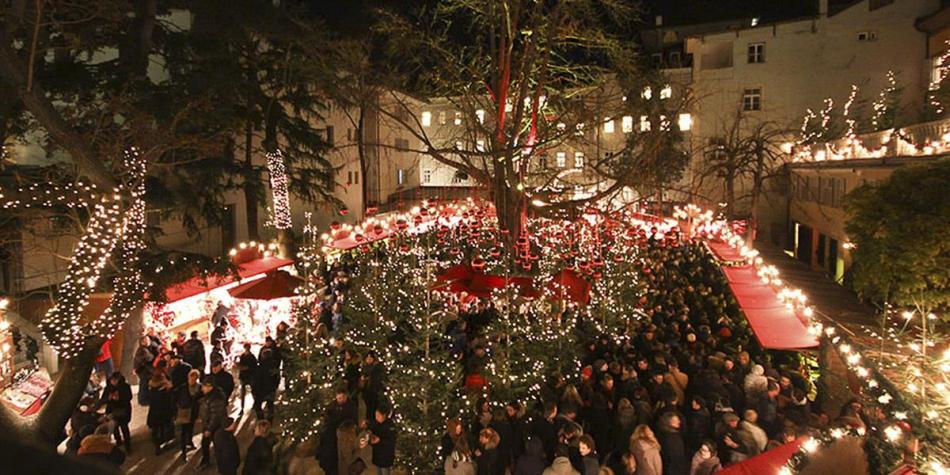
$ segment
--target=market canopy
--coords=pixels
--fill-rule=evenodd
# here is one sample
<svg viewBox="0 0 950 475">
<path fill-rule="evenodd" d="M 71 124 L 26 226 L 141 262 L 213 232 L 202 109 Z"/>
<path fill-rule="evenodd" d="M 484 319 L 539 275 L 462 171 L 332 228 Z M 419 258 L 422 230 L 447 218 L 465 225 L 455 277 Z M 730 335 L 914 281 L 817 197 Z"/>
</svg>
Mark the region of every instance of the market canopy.
<svg viewBox="0 0 950 475">
<path fill-rule="evenodd" d="M 706 243 L 709 248 L 716 256 L 719 260 L 729 262 L 743 261 L 744 258 L 739 251 L 725 242 L 715 241 L 706 241 Z"/>
<path fill-rule="evenodd" d="M 780 470 L 799 449 L 804 440 L 800 438 L 796 440 L 767 451 L 736 464 L 731 465 L 716 473 L 719 475 L 750 475 L 777 474 Z"/>
<path fill-rule="evenodd" d="M 810 332 L 807 323 L 782 302 L 773 288 L 759 280 L 753 266 L 727 267 L 722 268 L 730 287 L 757 339 L 765 349 L 795 349 L 818 347 L 817 337 Z"/>
<path fill-rule="evenodd" d="M 244 283 L 228 290 L 230 295 L 235 298 L 248 299 L 269 300 L 279 298 L 293 297 L 297 295 L 295 291 L 298 286 L 303 283 L 303 280 L 288 273 L 282 270 L 268 272 L 265 277 Z"/>
<path fill-rule="evenodd" d="M 587 280 L 583 278 L 573 269 L 564 269 L 554 276 L 548 286 L 556 296 L 579 303 L 584 304 L 588 303 L 590 298 L 591 285 Z"/>
<path fill-rule="evenodd" d="M 238 280 L 232 275 L 203 277 L 197 276 L 168 288 L 165 293 L 166 303 L 170 303 L 178 301 L 216 289 L 246 279 L 273 271 L 292 264 L 293 260 L 274 257 L 264 257 L 239 264 L 238 269 Z"/>
</svg>

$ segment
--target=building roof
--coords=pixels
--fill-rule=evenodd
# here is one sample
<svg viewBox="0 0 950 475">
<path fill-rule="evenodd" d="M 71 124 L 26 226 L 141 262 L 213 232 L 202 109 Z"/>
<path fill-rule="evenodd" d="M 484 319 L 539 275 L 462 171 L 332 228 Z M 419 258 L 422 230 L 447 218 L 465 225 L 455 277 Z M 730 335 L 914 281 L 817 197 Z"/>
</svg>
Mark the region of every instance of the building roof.
<svg viewBox="0 0 950 475">
<path fill-rule="evenodd" d="M 947 158 L 950 154 L 942 154 L 940 155 L 918 156 L 894 156 L 879 158 L 859 158 L 843 160 L 829 160 L 810 162 L 799 162 L 786 164 L 791 170 L 842 169 L 871 168 L 885 168 L 924 163 Z"/>
</svg>

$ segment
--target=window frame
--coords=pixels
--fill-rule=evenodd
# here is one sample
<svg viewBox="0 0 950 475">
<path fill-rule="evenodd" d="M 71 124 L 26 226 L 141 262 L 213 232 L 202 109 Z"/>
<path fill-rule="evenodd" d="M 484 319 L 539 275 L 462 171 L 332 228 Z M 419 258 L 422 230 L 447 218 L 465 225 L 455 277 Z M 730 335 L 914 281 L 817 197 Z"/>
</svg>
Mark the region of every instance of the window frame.
<svg viewBox="0 0 950 475">
<path fill-rule="evenodd" d="M 766 62 L 765 42 L 747 43 L 747 64 L 762 64 Z"/>
</svg>

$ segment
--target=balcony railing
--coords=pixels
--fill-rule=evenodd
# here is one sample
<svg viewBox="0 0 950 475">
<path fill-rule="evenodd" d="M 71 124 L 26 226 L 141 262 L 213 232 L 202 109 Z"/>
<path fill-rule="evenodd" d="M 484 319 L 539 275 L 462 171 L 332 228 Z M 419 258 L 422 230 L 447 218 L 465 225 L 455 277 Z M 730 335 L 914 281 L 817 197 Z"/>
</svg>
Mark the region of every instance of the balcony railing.
<svg viewBox="0 0 950 475">
<path fill-rule="evenodd" d="M 936 156 L 950 153 L 950 118 L 846 137 L 818 144 L 800 145 L 789 151 L 794 154 L 794 162 L 808 162 L 832 160 L 867 159 L 901 156 Z"/>
</svg>

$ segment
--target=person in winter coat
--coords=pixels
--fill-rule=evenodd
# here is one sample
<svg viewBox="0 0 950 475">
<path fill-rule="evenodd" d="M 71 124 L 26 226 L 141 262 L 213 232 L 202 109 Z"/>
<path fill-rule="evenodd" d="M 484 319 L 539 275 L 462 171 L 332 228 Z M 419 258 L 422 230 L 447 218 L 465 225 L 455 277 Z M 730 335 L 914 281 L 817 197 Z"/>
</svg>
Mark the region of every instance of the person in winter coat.
<svg viewBox="0 0 950 475">
<path fill-rule="evenodd" d="M 764 368 L 760 365 L 756 365 L 752 367 L 750 374 L 745 376 L 743 383 L 743 387 L 745 394 L 747 400 L 753 400 L 767 391 L 769 382 L 765 374 Z"/>
<path fill-rule="evenodd" d="M 221 390 L 214 386 L 213 382 L 210 378 L 206 378 L 201 387 L 202 396 L 200 401 L 199 410 L 199 417 L 202 422 L 203 436 L 201 442 L 201 449 L 202 459 L 198 467 L 204 468 L 210 465 L 210 449 L 214 436 L 217 432 L 225 423 L 228 418 L 228 404 Z"/>
<path fill-rule="evenodd" d="M 345 471 L 348 465 L 338 465 L 340 457 L 338 443 L 339 436 L 338 431 L 339 427 L 346 422 L 355 423 L 358 417 L 358 408 L 357 403 L 349 398 L 345 387 L 341 385 L 335 390 L 335 398 L 326 411 L 318 442 L 317 453 L 317 458 L 325 473 L 336 473 L 341 470 Z"/>
<path fill-rule="evenodd" d="M 663 465 L 663 473 L 667 475 L 687 475 L 689 468 L 689 461 L 681 431 L 682 422 L 680 416 L 674 413 L 665 413 L 658 423 L 658 441 L 660 442 Z"/>
<path fill-rule="evenodd" d="M 112 441 L 109 433 L 110 431 L 108 424 L 103 424 L 96 428 L 94 433 L 85 437 L 81 442 L 77 454 L 81 458 L 87 459 L 105 465 L 118 468 L 125 461 L 126 455 Z"/>
<path fill-rule="evenodd" d="M 598 475 L 600 468 L 599 459 L 597 454 L 594 438 L 586 434 L 581 436 L 578 445 L 579 454 L 581 455 L 584 470 L 582 475 Z"/>
<path fill-rule="evenodd" d="M 266 418 L 271 419 L 273 415 L 273 406 L 279 381 L 279 363 L 276 355 L 273 349 L 265 347 L 260 352 L 258 358 L 258 365 L 254 375 L 251 387 L 254 401 L 253 407 L 257 419 L 265 419 L 265 414 L 264 405 L 267 404 L 267 411 Z"/>
<path fill-rule="evenodd" d="M 81 442 L 84 437 L 94 432 L 99 423 L 99 416 L 95 411 L 96 400 L 85 396 L 74 411 L 69 421 L 70 436 L 67 442 L 67 453 L 77 453 Z"/>
<path fill-rule="evenodd" d="M 706 440 L 701 443 L 699 448 L 692 458 L 689 475 L 710 475 L 717 472 L 722 469 L 721 463 L 716 453 L 716 444 L 710 440 Z"/>
<path fill-rule="evenodd" d="M 194 424 L 197 417 L 199 406 L 199 400 L 201 396 L 200 371 L 192 369 L 188 374 L 186 382 L 174 388 L 174 399 L 176 411 L 174 422 L 179 428 L 180 456 L 183 460 L 187 458 L 187 450 L 194 448 L 192 440 L 193 434 Z"/>
<path fill-rule="evenodd" d="M 191 331 L 191 338 L 184 343 L 182 349 L 183 360 L 196 369 L 204 373 L 206 365 L 206 361 L 204 344 L 198 337 L 198 331 Z"/>
<path fill-rule="evenodd" d="M 511 448 L 513 462 L 525 452 L 526 430 L 524 418 L 524 411 L 522 405 L 517 401 L 512 401 L 507 405 L 505 409 L 509 425 L 511 428 L 513 438 Z"/>
<path fill-rule="evenodd" d="M 155 454 L 159 456 L 163 444 L 174 437 L 174 425 L 175 407 L 174 394 L 171 382 L 163 372 L 155 371 L 147 383 L 150 393 L 150 404 L 147 419 L 147 424 L 151 432 L 152 441 L 155 447 Z"/>
<path fill-rule="evenodd" d="M 181 356 L 176 354 L 171 354 L 168 359 L 168 364 L 167 373 L 171 381 L 174 388 L 176 388 L 186 383 L 189 375 L 193 368 L 190 364 L 182 360 Z"/>
<path fill-rule="evenodd" d="M 559 446 L 556 451 L 554 460 L 550 466 L 545 469 L 542 475 L 582 475 L 573 466 L 568 455 L 567 447 Z"/>
<path fill-rule="evenodd" d="M 149 381 L 153 372 L 154 368 L 153 364 L 157 355 L 154 351 L 151 338 L 142 335 L 133 357 L 133 370 L 138 378 L 139 383 L 138 402 L 140 406 L 147 406 L 149 403 Z"/>
<path fill-rule="evenodd" d="M 360 458 L 360 437 L 358 428 L 355 420 L 348 419 L 339 424 L 335 432 L 336 434 L 337 461 L 336 465 L 337 469 L 340 473 L 347 473 L 348 469 Z"/>
<path fill-rule="evenodd" d="M 240 386 L 241 410 L 240 414 L 244 414 L 245 406 L 246 392 L 247 388 L 253 384 L 254 374 L 258 365 L 258 359 L 254 356 L 250 343 L 243 343 L 244 350 L 238 360 L 238 371 Z"/>
<path fill-rule="evenodd" d="M 503 463 L 500 459 L 500 454 L 498 448 L 500 442 L 500 438 L 494 430 L 490 428 L 484 428 L 479 432 L 478 441 L 479 448 L 475 451 L 476 459 L 476 464 L 478 471 L 478 475 L 504 475 L 505 471 L 505 467 Z"/>
<path fill-rule="evenodd" d="M 217 464 L 218 471 L 220 475 L 236 475 L 241 462 L 239 447 L 236 439 L 234 433 L 237 427 L 235 420 L 227 416 L 222 422 L 215 432 L 213 437 L 214 441 L 215 457 Z"/>
<path fill-rule="evenodd" d="M 744 444 L 749 450 L 748 456 L 754 456 L 764 451 L 769 439 L 765 431 L 757 424 L 758 416 L 756 410 L 748 409 L 743 414 L 743 419 L 739 426 L 739 434 L 742 439 Z"/>
<path fill-rule="evenodd" d="M 508 469 L 513 462 L 513 454 L 512 449 L 514 437 L 511 427 L 508 422 L 507 414 L 503 408 L 497 408 L 493 411 L 492 420 L 488 426 L 499 436 L 498 453 L 502 472 Z"/>
<path fill-rule="evenodd" d="M 664 377 L 664 380 L 667 381 L 674 391 L 678 405 L 682 406 L 685 402 L 685 394 L 689 381 L 689 377 L 679 369 L 679 364 L 675 359 L 671 359 L 668 363 L 668 371 Z"/>
<path fill-rule="evenodd" d="M 214 385 L 220 389 L 224 395 L 225 399 L 229 400 L 234 390 L 235 386 L 234 379 L 230 372 L 224 370 L 223 363 L 219 361 L 215 361 L 211 367 L 211 377 Z"/>
<path fill-rule="evenodd" d="M 255 436 L 247 451 L 244 462 L 242 475 L 274 475 L 274 467 L 273 446 L 269 438 L 270 426 L 270 422 L 266 420 L 260 420 L 255 423 L 254 432 Z"/>
<path fill-rule="evenodd" d="M 377 475 L 390 475 L 395 457 L 396 436 L 394 424 L 391 419 L 391 410 L 386 402 L 378 402 L 374 416 L 374 423 L 370 425 L 371 434 L 370 443 L 372 446 L 372 462 L 377 468 Z"/>
<path fill-rule="evenodd" d="M 690 399 L 688 407 L 686 409 L 686 429 L 683 436 L 690 451 L 698 450 L 700 445 L 705 438 L 711 437 L 712 433 L 712 417 L 706 405 L 705 399 L 698 395 L 694 395 Z"/>
<path fill-rule="evenodd" d="M 539 437 L 529 437 L 525 445 L 525 451 L 522 455 L 518 457 L 512 471 L 512 475 L 542 475 L 547 465 L 543 445 Z"/>
<path fill-rule="evenodd" d="M 113 433 L 117 444 L 124 444 L 127 452 L 131 451 L 131 438 L 129 428 L 132 412 L 132 393 L 131 388 L 126 381 L 124 376 L 120 372 L 116 372 L 111 375 L 105 388 L 102 394 L 100 403 L 105 405 L 106 409 L 106 414 L 114 421 L 115 425 Z"/>
<path fill-rule="evenodd" d="M 663 475 L 663 461 L 661 455 L 661 448 L 652 430 L 646 425 L 639 425 L 635 429 L 630 441 L 630 452 L 635 455 L 636 463 L 636 475 Z"/>
<path fill-rule="evenodd" d="M 637 416 L 636 411 L 629 399 L 624 397 L 619 400 L 617 404 L 617 408 L 615 416 L 614 437 L 614 443 L 613 447 L 617 448 L 621 448 L 626 446 L 633 431 L 637 424 Z"/>
<path fill-rule="evenodd" d="M 716 433 L 719 453 L 723 454 L 728 464 L 741 462 L 747 458 L 748 450 L 743 443 L 742 439 L 739 434 L 738 428 L 739 418 L 735 414 L 730 412 L 723 415 L 722 423 L 717 424 Z"/>
<path fill-rule="evenodd" d="M 459 437 L 452 451 L 445 458 L 443 466 L 446 475 L 476 475 L 476 468 L 473 459 L 473 454 L 469 447 L 466 437 Z"/>
<path fill-rule="evenodd" d="M 452 418 L 447 421 L 446 430 L 441 439 L 440 450 L 440 457 L 448 457 L 453 451 L 457 443 L 460 438 L 465 438 L 465 432 L 461 420 L 458 418 Z"/>
<path fill-rule="evenodd" d="M 558 410 L 556 401 L 551 400 L 544 402 L 543 412 L 540 416 L 536 417 L 529 423 L 527 432 L 529 436 L 533 435 L 540 439 L 544 448 L 546 459 L 553 462 L 555 456 L 555 452 L 558 442 L 556 421 Z"/>
</svg>

